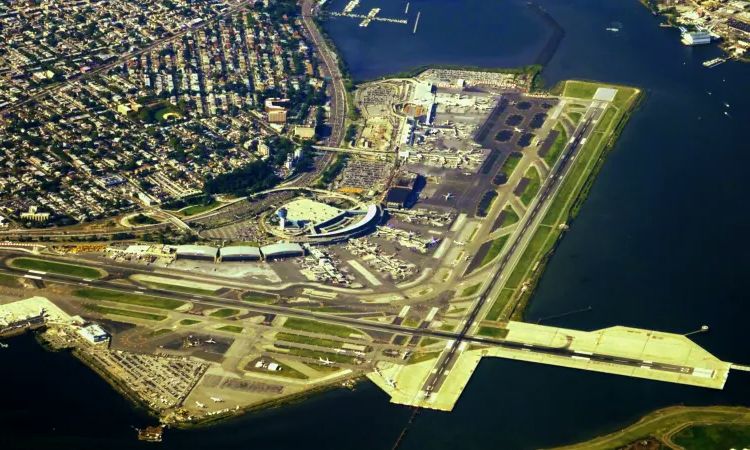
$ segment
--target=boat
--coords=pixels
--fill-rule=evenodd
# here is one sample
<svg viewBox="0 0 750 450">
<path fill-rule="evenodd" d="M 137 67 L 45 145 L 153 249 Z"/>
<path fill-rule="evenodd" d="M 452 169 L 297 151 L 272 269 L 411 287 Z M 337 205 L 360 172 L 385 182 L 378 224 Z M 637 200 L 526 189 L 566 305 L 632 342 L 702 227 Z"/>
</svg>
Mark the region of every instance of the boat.
<svg viewBox="0 0 750 450">
<path fill-rule="evenodd" d="M 619 30 L 618 28 L 606 28 L 607 31 L 616 32 L 620 31 Z"/>
<path fill-rule="evenodd" d="M 143 441 L 152 442 L 162 442 L 163 426 L 158 426 L 156 427 L 148 427 L 144 429 L 136 429 L 138 432 L 138 439 Z"/>
<path fill-rule="evenodd" d="M 717 66 L 725 62 L 727 60 L 723 58 L 715 58 L 710 60 L 705 61 L 702 63 L 704 67 L 711 68 Z"/>
<path fill-rule="evenodd" d="M 0 342 L 0 348 L 7 348 L 10 346 L 7 344 L 3 344 L 5 343 Z"/>
</svg>

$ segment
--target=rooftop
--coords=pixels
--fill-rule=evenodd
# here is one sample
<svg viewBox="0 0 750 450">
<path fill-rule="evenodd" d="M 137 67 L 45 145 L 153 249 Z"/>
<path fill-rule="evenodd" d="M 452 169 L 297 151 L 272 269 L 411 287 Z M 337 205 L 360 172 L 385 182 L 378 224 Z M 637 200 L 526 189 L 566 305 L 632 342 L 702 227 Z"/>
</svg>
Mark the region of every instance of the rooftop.
<svg viewBox="0 0 750 450">
<path fill-rule="evenodd" d="M 298 199 L 283 206 L 287 211 L 287 219 L 291 221 L 302 221 L 314 223 L 324 222 L 340 215 L 343 211 L 339 209 L 320 202 L 309 199 Z"/>
</svg>

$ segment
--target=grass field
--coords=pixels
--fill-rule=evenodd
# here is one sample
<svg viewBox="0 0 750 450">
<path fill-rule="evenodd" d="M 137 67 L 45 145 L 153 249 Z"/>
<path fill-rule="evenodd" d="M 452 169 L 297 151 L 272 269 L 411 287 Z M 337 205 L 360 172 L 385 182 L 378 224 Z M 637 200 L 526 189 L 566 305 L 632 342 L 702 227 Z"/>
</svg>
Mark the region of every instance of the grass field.
<svg viewBox="0 0 750 450">
<path fill-rule="evenodd" d="M 578 112 L 568 112 L 567 115 L 570 119 L 573 124 L 573 125 L 577 125 L 582 117 L 582 113 Z"/>
<path fill-rule="evenodd" d="M 454 331 L 455 327 L 455 325 L 447 324 L 448 323 L 443 323 L 440 327 L 439 329 L 442 331 Z"/>
<path fill-rule="evenodd" d="M 136 294 L 127 293 L 94 288 L 78 289 L 72 293 L 76 296 L 92 300 L 105 301 L 135 305 L 160 309 L 173 310 L 183 305 L 184 302 L 175 300 Z"/>
<path fill-rule="evenodd" d="M 559 122 L 552 128 L 560 133 L 558 135 L 555 140 L 548 152 L 543 158 L 547 165 L 550 169 L 555 163 L 559 157 L 568 141 L 568 137 L 567 132 L 564 126 Z"/>
<path fill-rule="evenodd" d="M 492 305 L 485 318 L 485 320 L 494 321 L 499 319 L 500 315 L 505 307 L 512 297 L 515 291 L 514 289 L 502 289 L 501 291 L 495 299 Z"/>
<path fill-rule="evenodd" d="M 419 319 L 407 318 L 407 319 L 403 321 L 402 325 L 408 327 L 416 328 L 419 325 L 420 321 Z"/>
<path fill-rule="evenodd" d="M 17 288 L 21 288 L 21 284 L 17 278 L 13 276 L 4 274 L 0 274 L 0 285 L 7 287 Z"/>
<path fill-rule="evenodd" d="M 243 327 L 236 326 L 230 325 L 226 325 L 228 326 L 223 326 L 219 328 L 217 328 L 217 330 L 230 332 L 235 333 L 242 333 L 243 329 Z"/>
<path fill-rule="evenodd" d="M 475 284 L 470 286 L 466 288 L 461 292 L 460 296 L 463 297 L 468 297 L 477 293 L 481 286 L 481 283 L 477 283 Z"/>
<path fill-rule="evenodd" d="M 509 330 L 501 328 L 492 327 L 480 326 L 477 332 L 477 335 L 503 339 L 508 335 Z"/>
<path fill-rule="evenodd" d="M 513 288 L 517 288 L 524 279 L 526 273 L 531 267 L 535 263 L 537 254 L 541 250 L 551 231 L 550 227 L 540 225 L 525 249 L 521 257 L 518 261 L 513 271 L 507 281 L 505 286 Z"/>
<path fill-rule="evenodd" d="M 596 83 L 570 80 L 571 81 L 567 81 L 563 92 L 563 96 L 568 97 L 572 97 L 584 99 L 592 99 L 600 85 Z"/>
<path fill-rule="evenodd" d="M 511 235 L 504 235 L 494 240 L 488 251 L 482 260 L 479 265 L 480 268 L 491 262 L 493 260 L 499 255 L 510 236 Z"/>
<path fill-rule="evenodd" d="M 431 338 L 424 338 L 420 341 L 419 346 L 422 347 L 434 344 L 440 341 L 439 339 Z"/>
<path fill-rule="evenodd" d="M 340 363 L 353 364 L 356 362 L 354 357 L 337 354 L 292 347 L 288 349 L 271 350 L 272 352 L 291 355 L 311 358 L 316 360 L 321 359 Z"/>
<path fill-rule="evenodd" d="M 339 371 L 340 369 L 339 367 L 332 365 L 317 364 L 308 362 L 304 362 L 304 364 L 319 372 L 326 373 L 333 373 Z"/>
<path fill-rule="evenodd" d="M 11 263 L 12 266 L 20 269 L 33 270 L 73 276 L 91 279 L 97 279 L 102 277 L 101 271 L 91 268 L 69 264 L 46 261 L 28 258 L 15 258 Z"/>
<path fill-rule="evenodd" d="M 502 210 L 508 213 L 499 228 L 507 227 L 516 223 L 519 221 L 519 216 L 509 204 Z"/>
<path fill-rule="evenodd" d="M 205 289 L 193 287 L 184 286 L 173 284 L 153 282 L 143 282 L 152 288 L 184 293 L 204 295 L 214 295 L 216 290 Z"/>
<path fill-rule="evenodd" d="M 173 332 L 173 330 L 168 328 L 162 328 L 164 329 L 160 329 L 147 333 L 144 337 L 150 338 L 154 338 L 162 336 L 169 334 Z"/>
<path fill-rule="evenodd" d="M 180 215 L 187 217 L 199 214 L 210 210 L 215 208 L 219 206 L 219 202 L 214 201 L 207 205 L 193 205 L 179 211 Z"/>
<path fill-rule="evenodd" d="M 114 308 L 110 308 L 92 304 L 84 304 L 84 309 L 101 314 L 108 314 L 156 321 L 161 321 L 166 319 L 166 316 L 159 315 L 126 310 Z"/>
<path fill-rule="evenodd" d="M 604 113 L 599 120 L 598 127 L 599 130 L 606 130 L 611 124 L 617 112 L 615 109 L 610 107 L 606 109 Z"/>
<path fill-rule="evenodd" d="M 746 424 L 742 425 L 716 425 L 693 425 L 679 432 L 673 437 L 673 441 L 677 444 L 689 450 L 746 448 L 750 442 L 750 425 Z"/>
<path fill-rule="evenodd" d="M 210 314 L 211 317 L 220 318 L 225 318 L 229 317 L 234 316 L 240 313 L 240 310 L 236 309 L 227 308 L 223 308 L 216 311 Z"/>
<path fill-rule="evenodd" d="M 541 179 L 540 175 L 535 167 L 530 167 L 524 176 L 530 180 L 520 197 L 521 202 L 525 205 L 528 206 L 537 194 L 541 186 Z"/>
<path fill-rule="evenodd" d="M 407 364 L 414 364 L 434 359 L 435 359 L 441 354 L 440 350 L 435 352 L 415 353 L 409 358 Z"/>
<path fill-rule="evenodd" d="M 522 158 L 521 154 L 512 153 L 514 154 L 509 155 L 499 170 L 499 172 L 505 175 L 506 180 L 510 178 L 515 169 Z"/>
<path fill-rule="evenodd" d="M 344 342 L 335 340 L 298 335 L 289 333 L 280 332 L 275 335 L 275 339 L 281 341 L 292 342 L 323 347 L 336 348 L 341 348 Z"/>
<path fill-rule="evenodd" d="M 249 302 L 265 304 L 270 304 L 275 303 L 276 299 L 275 296 L 265 295 L 255 292 L 250 291 L 242 294 L 242 299 Z"/>
<path fill-rule="evenodd" d="M 282 327 L 300 331 L 304 331 L 329 335 L 336 336 L 344 338 L 348 338 L 352 335 L 362 335 L 365 334 L 355 329 L 343 326 L 310 320 L 295 318 L 288 318 Z"/>
<path fill-rule="evenodd" d="M 199 323 L 201 323 L 201 321 L 199 320 L 188 319 L 184 319 L 179 322 L 180 326 L 181 325 L 187 326 Z"/>
</svg>

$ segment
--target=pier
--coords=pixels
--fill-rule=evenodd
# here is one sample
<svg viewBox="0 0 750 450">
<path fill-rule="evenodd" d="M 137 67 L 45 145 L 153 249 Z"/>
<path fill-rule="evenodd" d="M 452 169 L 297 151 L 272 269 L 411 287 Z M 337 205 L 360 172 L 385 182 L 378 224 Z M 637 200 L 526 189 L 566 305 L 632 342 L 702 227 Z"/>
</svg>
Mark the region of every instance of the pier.
<svg viewBox="0 0 750 450">
<path fill-rule="evenodd" d="M 331 16 L 341 17 L 345 17 L 361 19 L 368 19 L 368 15 L 346 13 L 332 12 L 327 13 Z M 382 17 L 371 17 L 369 21 L 378 21 L 394 23 L 402 24 L 406 24 L 409 22 L 404 19 L 398 19 Z"/>
<path fill-rule="evenodd" d="M 420 12 L 418 10 L 418 13 L 415 22 L 413 30 L 413 34 L 415 34 L 416 33 L 419 20 L 420 16 Z"/>
<path fill-rule="evenodd" d="M 409 7 L 410 3 L 408 2 L 407 1 L 406 8 L 404 14 L 408 14 Z"/>
</svg>

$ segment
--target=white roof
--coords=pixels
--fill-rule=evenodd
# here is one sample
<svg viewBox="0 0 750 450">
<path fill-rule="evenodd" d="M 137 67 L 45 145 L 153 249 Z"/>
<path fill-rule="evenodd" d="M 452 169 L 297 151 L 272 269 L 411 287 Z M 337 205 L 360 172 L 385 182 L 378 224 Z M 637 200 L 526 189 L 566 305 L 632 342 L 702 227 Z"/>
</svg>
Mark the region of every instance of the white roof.
<svg viewBox="0 0 750 450">
<path fill-rule="evenodd" d="M 299 253 L 303 253 L 304 251 L 300 244 L 294 243 L 278 243 L 262 247 L 261 248 L 262 253 L 267 257 L 279 254 L 292 253 L 296 252 Z"/>
<path fill-rule="evenodd" d="M 193 245 L 178 245 L 176 252 L 178 255 L 182 254 L 203 255 L 207 255 L 215 257 L 218 251 L 218 248 L 209 246 Z"/>
<path fill-rule="evenodd" d="M 617 93 L 617 89 L 607 88 L 598 88 L 593 98 L 594 100 L 605 101 L 612 101 Z"/>
<path fill-rule="evenodd" d="M 232 246 L 230 247 L 224 247 L 220 249 L 220 253 L 222 257 L 227 256 L 251 256 L 260 257 L 260 250 L 258 247 L 242 246 Z"/>
</svg>

